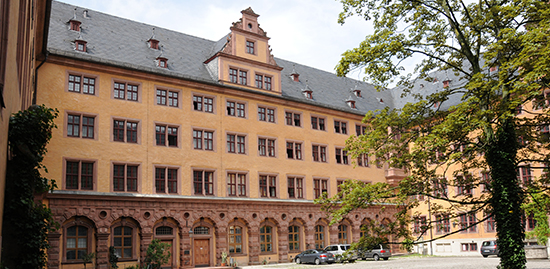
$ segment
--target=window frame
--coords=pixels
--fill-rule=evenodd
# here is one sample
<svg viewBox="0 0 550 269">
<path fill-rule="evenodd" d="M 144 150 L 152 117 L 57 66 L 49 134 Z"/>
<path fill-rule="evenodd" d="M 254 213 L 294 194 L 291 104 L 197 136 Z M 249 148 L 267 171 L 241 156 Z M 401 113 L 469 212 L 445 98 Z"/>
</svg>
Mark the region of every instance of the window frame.
<svg viewBox="0 0 550 269">
<path fill-rule="evenodd" d="M 180 125 L 167 123 L 163 122 L 158 122 L 154 121 L 154 127 L 155 131 L 154 132 L 155 136 L 154 141 L 154 145 L 156 146 L 172 148 L 181 148 L 181 137 L 182 129 Z M 171 137 L 169 130 L 171 128 L 176 128 L 177 130 L 177 134 L 175 140 L 175 145 L 170 145 L 170 135 Z M 163 140 L 163 144 L 159 144 L 159 139 L 158 141 L 159 134 L 163 134 L 164 136 Z M 157 129 L 157 127 L 163 127 L 165 128 L 164 133 L 159 133 Z"/>
<path fill-rule="evenodd" d="M 80 259 L 75 259 L 67 260 L 67 250 L 68 252 L 67 244 L 68 234 L 67 229 L 75 226 L 79 226 L 87 228 L 86 245 L 86 253 L 92 252 L 92 246 L 94 230 L 94 225 L 90 224 L 88 219 L 84 217 L 85 218 L 81 218 L 75 219 L 73 216 L 73 219 L 63 225 L 62 230 L 63 228 L 63 240 L 62 244 L 63 246 L 61 250 L 63 254 L 62 263 L 73 264 L 82 264 L 84 260 Z M 78 257 L 78 253 L 76 253 L 76 257 Z"/>
<path fill-rule="evenodd" d="M 344 120 L 336 119 L 335 118 L 333 123 L 334 125 L 334 133 L 346 135 L 348 135 L 349 130 L 348 125 L 349 127 L 349 122 Z"/>
<path fill-rule="evenodd" d="M 330 197 L 329 189 L 330 191 L 329 182 L 329 178 L 328 178 L 317 177 L 313 178 L 313 191 L 314 199 L 320 198 L 319 197 L 323 194 L 321 193 L 326 192 L 328 197 Z"/>
<path fill-rule="evenodd" d="M 215 96 L 202 94 L 198 93 L 192 93 L 191 104 L 193 111 L 197 111 L 207 113 L 216 114 L 216 100 Z M 197 98 L 201 98 L 200 105 L 200 109 L 197 109 L 198 105 L 195 104 L 198 104 Z M 208 103 L 207 104 L 206 99 L 208 99 L 212 100 L 212 103 Z M 207 107 L 211 108 L 209 109 L 211 110 L 206 110 Z"/>
<path fill-rule="evenodd" d="M 245 52 L 249 54 L 256 55 L 257 55 L 256 50 L 256 42 L 249 39 L 246 39 L 245 42 Z"/>
<path fill-rule="evenodd" d="M 110 188 L 111 192 L 130 193 L 141 193 L 141 163 L 129 162 L 125 162 L 111 161 L 111 181 Z M 119 190 L 115 188 L 115 176 L 117 176 L 115 173 L 115 166 L 124 166 L 123 184 L 123 190 Z M 136 190 L 128 190 L 128 167 L 136 167 Z"/>
<path fill-rule="evenodd" d="M 361 124 L 357 124 L 357 123 L 355 124 L 356 136 L 364 135 L 366 131 L 366 126 Z"/>
<path fill-rule="evenodd" d="M 152 177 L 153 191 L 154 195 L 155 194 L 176 195 L 181 194 L 182 185 L 181 168 L 182 167 L 171 165 L 154 164 L 152 171 L 153 175 Z M 164 186 L 164 192 L 158 191 L 157 185 L 157 181 L 159 181 L 159 178 L 157 178 L 157 170 L 164 169 L 164 176 L 163 180 Z M 169 179 L 169 172 L 175 170 L 176 180 L 176 192 L 170 191 L 169 183 L 175 181 Z"/>
<path fill-rule="evenodd" d="M 299 127 L 303 127 L 303 113 L 301 112 L 290 110 L 285 110 L 285 125 L 290 126 Z M 295 124 L 297 124 L 296 120 L 298 120 L 298 125 Z M 295 117 L 298 116 L 298 118 Z"/>
<path fill-rule="evenodd" d="M 99 114 L 91 113 L 66 110 L 64 114 L 64 138 L 75 138 L 93 140 L 98 140 L 99 117 Z M 84 117 L 93 118 L 94 122 L 93 129 L 93 137 L 82 137 L 84 125 L 83 120 Z M 79 134 L 77 136 L 69 135 L 69 116 L 79 116 L 78 130 Z M 74 123 L 70 126 L 75 125 Z M 88 126 L 90 125 L 85 125 Z"/>
<path fill-rule="evenodd" d="M 86 191 L 97 191 L 97 186 L 98 168 L 97 166 L 98 160 L 94 159 L 89 159 L 69 158 L 63 157 L 63 177 L 62 188 L 63 190 Z M 93 167 L 92 168 L 92 173 L 91 178 L 92 182 L 92 189 L 82 189 L 81 185 L 82 181 L 82 163 L 92 163 Z M 77 188 L 67 188 L 67 176 L 70 175 L 67 170 L 68 169 L 67 165 L 68 161 L 73 163 L 78 162 L 77 184 Z"/>
<path fill-rule="evenodd" d="M 258 136 L 258 156 L 262 157 L 277 158 L 277 139 L 272 137 L 260 136 Z M 265 144 L 260 143 L 261 139 L 265 141 Z M 264 153 L 262 156 L 262 146 L 263 148 Z M 272 144 L 269 142 L 273 142 Z"/>
<path fill-rule="evenodd" d="M 161 86 L 155 86 L 154 95 L 155 104 L 156 106 L 160 106 L 174 108 L 181 108 L 182 100 L 182 90 Z M 177 104 L 173 106 L 173 100 L 172 102 L 170 101 L 174 99 L 172 96 L 171 98 L 171 94 L 177 94 L 176 100 Z M 159 92 L 163 92 L 166 94 L 164 95 L 159 95 Z M 161 98 L 160 100 L 158 99 Z"/>
<path fill-rule="evenodd" d="M 274 243 L 279 241 L 275 238 L 276 226 L 277 228 L 277 226 L 269 221 L 265 221 L 259 224 L 259 234 L 260 254 L 263 255 L 269 253 L 275 253 L 277 252 L 275 248 L 276 244 Z M 267 240 L 267 237 L 263 242 L 262 240 L 262 236 L 266 237 L 269 236 L 271 240 Z M 269 232 L 265 231 L 265 227 L 269 227 Z M 270 250 L 267 250 L 267 246 L 270 246 Z M 266 246 L 263 248 L 266 249 L 262 251 L 262 246 Z M 265 232 L 261 232 L 263 228 Z"/>
<path fill-rule="evenodd" d="M 262 105 L 258 105 L 257 109 L 257 113 L 258 121 L 261 121 L 271 123 L 277 123 L 277 109 L 274 107 L 266 106 Z M 263 112 L 259 111 L 263 108 Z"/>
<path fill-rule="evenodd" d="M 328 163 L 328 145 L 324 144 L 313 143 L 312 146 L 312 159 L 314 162 L 323 163 Z M 317 147 L 317 151 L 316 149 Z M 316 154 L 317 152 L 317 156 Z"/>
<path fill-rule="evenodd" d="M 99 75 L 88 73 L 79 72 L 70 70 L 66 70 L 65 85 L 65 91 L 71 93 L 83 94 L 87 96 L 98 96 L 100 82 L 99 84 Z M 85 78 L 94 80 L 93 89 L 93 93 L 85 93 L 83 92 L 84 86 L 84 80 Z M 70 90 L 70 76 L 78 76 L 80 79 L 79 83 L 78 81 L 79 86 L 79 90 L 78 91 Z M 89 90 L 89 85 L 92 85 L 87 83 L 88 87 L 88 92 Z"/>
<path fill-rule="evenodd" d="M 350 164 L 349 160 L 349 156 L 345 150 L 344 151 L 345 147 L 337 147 L 339 146 L 335 147 L 335 163 L 337 164 L 344 165 L 348 165 Z"/>
<path fill-rule="evenodd" d="M 247 237 L 246 229 L 246 225 L 239 220 L 234 220 L 228 224 L 227 229 L 227 250 L 229 255 L 234 256 L 245 256 L 247 252 L 245 252 L 247 244 L 247 240 L 243 240 Z M 241 231 L 241 233 L 231 233 L 231 228 L 233 227 L 239 227 Z M 235 250 L 238 245 L 240 245 L 240 252 L 231 252 L 231 247 L 233 246 Z M 240 235 L 241 239 L 240 237 L 241 242 L 239 243 L 235 241 L 237 241 L 235 237 L 235 236 Z M 231 239 L 232 235 L 234 237 L 233 244 Z"/>
<path fill-rule="evenodd" d="M 196 127 L 192 127 L 191 130 L 191 140 L 192 146 L 191 146 L 194 150 L 198 150 L 216 152 L 217 141 L 216 138 L 216 133 L 214 129 L 208 129 Z M 195 142 L 197 138 L 195 135 L 196 131 L 201 133 L 200 142 L 200 148 L 197 147 Z M 205 142 L 209 140 L 211 140 L 211 149 L 206 148 L 207 143 Z M 211 133 L 212 135 L 212 139 L 207 139 L 205 135 L 205 133 Z"/>
<path fill-rule="evenodd" d="M 131 229 L 132 229 L 131 240 L 132 243 L 131 250 L 132 255 L 129 258 L 119 257 L 119 261 L 121 262 L 128 261 L 132 261 L 137 259 L 138 254 L 136 252 L 141 248 L 138 244 L 138 233 L 139 233 L 138 229 L 139 229 L 137 225 L 130 221 L 122 220 L 113 224 L 110 228 L 111 235 L 112 235 L 110 240 L 111 242 L 111 246 L 112 246 L 116 249 L 115 242 L 115 229 L 121 227 L 127 227 Z M 124 231 L 122 231 L 122 238 L 124 238 Z M 121 241 L 124 242 L 124 240 Z"/>
<path fill-rule="evenodd" d="M 248 134 L 233 132 L 226 132 L 225 136 L 226 146 L 226 153 L 236 154 L 241 155 L 248 155 L 249 151 Z M 229 140 L 229 139 L 231 135 L 235 139 L 233 140 Z"/>
<path fill-rule="evenodd" d="M 288 252 L 291 253 L 298 253 L 302 251 L 302 245 L 303 235 L 302 237 L 303 226 L 298 224 L 295 220 L 294 222 L 289 224 L 288 229 L 288 245 L 289 249 Z"/>
<path fill-rule="evenodd" d="M 249 197 L 249 188 L 250 188 L 248 172 L 246 171 L 227 170 L 226 175 L 227 197 Z M 231 175 L 235 175 L 235 181 L 234 183 L 230 183 Z M 231 191 L 231 186 L 234 185 L 235 189 L 234 195 Z M 242 188 L 244 188 L 244 193 L 243 195 Z"/>
<path fill-rule="evenodd" d="M 237 100 L 231 99 L 226 99 L 225 105 L 226 115 L 227 116 L 239 118 L 248 119 L 248 102 L 244 101 Z M 232 104 L 232 106 L 229 105 Z"/>
<path fill-rule="evenodd" d="M 259 189 L 258 194 L 259 198 L 270 199 L 276 199 L 280 197 L 279 179 L 279 175 L 278 174 L 268 173 L 259 173 L 258 178 L 258 183 Z M 262 178 L 265 177 L 266 183 L 266 185 L 262 184 Z M 264 185 L 265 187 L 265 195 L 263 190 L 262 189 Z M 272 189 L 275 193 L 275 195 L 272 195 Z"/>
<path fill-rule="evenodd" d="M 117 100 L 123 101 L 127 101 L 141 103 L 142 101 L 142 83 L 138 82 L 120 79 L 112 79 L 111 88 L 112 89 L 111 94 L 111 98 Z M 128 86 L 131 86 L 136 87 L 136 98 L 128 99 L 128 93 L 131 92 L 135 92 L 133 91 L 128 90 Z M 117 97 L 116 98 L 115 93 L 118 89 L 118 91 L 123 91 L 124 96 L 123 98 Z M 116 88 L 117 84 L 120 85 L 124 85 L 124 89 L 123 90 L 119 89 Z"/>
<path fill-rule="evenodd" d="M 110 141 L 113 142 L 117 142 L 133 144 L 141 144 L 141 121 L 142 120 L 117 117 L 111 117 L 111 126 Z M 136 128 L 135 132 L 136 140 L 135 142 L 132 141 L 128 141 L 129 133 L 128 126 L 129 122 L 131 124 L 136 124 Z M 115 134 L 115 129 L 118 130 L 122 130 L 123 138 L 122 140 L 118 140 Z M 123 129 L 117 128 L 116 129 L 115 122 L 115 121 L 122 122 L 124 126 Z M 129 130 L 132 131 L 134 130 Z"/>
<path fill-rule="evenodd" d="M 312 114 L 310 118 L 311 124 L 311 129 L 319 131 L 327 131 L 327 118 L 323 116 L 313 115 Z"/>
<path fill-rule="evenodd" d="M 304 161 L 304 154 L 303 156 L 304 150 L 304 145 L 303 141 L 291 140 L 286 140 L 285 143 L 285 151 L 286 159 L 289 160 L 297 160 Z M 289 157 L 289 149 L 291 149 L 292 149 L 292 157 Z M 291 148 L 289 146 L 289 144 L 293 144 Z M 299 147 L 296 146 L 299 145 Z"/>
<path fill-rule="evenodd" d="M 191 184 L 192 195 L 197 196 L 216 196 L 217 191 L 215 187 L 217 183 L 217 179 L 216 170 L 212 169 L 204 168 L 192 168 L 191 179 Z M 206 186 L 205 176 L 207 172 L 211 177 L 212 181 L 207 184 L 211 187 L 210 188 L 211 192 L 206 192 Z M 200 188 L 201 192 L 199 193 L 196 192 L 197 189 L 196 189 L 198 181 L 196 181 L 196 176 L 195 178 L 196 173 L 201 173 L 201 180 L 200 184 L 201 184 Z"/>
<path fill-rule="evenodd" d="M 287 194 L 289 199 L 305 199 L 306 195 L 305 196 L 305 191 L 306 189 L 304 188 L 305 184 L 305 176 L 293 175 L 287 175 Z M 291 189 L 293 193 L 293 195 L 291 195 L 291 194 Z M 301 182 L 301 184 L 297 183 Z"/>
</svg>

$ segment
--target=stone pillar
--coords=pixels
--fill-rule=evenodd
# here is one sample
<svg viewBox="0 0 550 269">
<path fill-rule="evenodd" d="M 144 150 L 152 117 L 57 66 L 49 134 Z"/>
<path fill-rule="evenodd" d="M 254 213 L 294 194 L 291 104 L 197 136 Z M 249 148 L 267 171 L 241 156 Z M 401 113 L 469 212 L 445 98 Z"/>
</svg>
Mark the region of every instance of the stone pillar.
<svg viewBox="0 0 550 269">
<path fill-rule="evenodd" d="M 147 232 L 145 228 L 141 234 L 140 247 L 140 263 L 144 263 L 148 247 L 152 241 L 153 232 L 152 234 L 150 227 Z"/>
<path fill-rule="evenodd" d="M 336 224 L 331 226 L 330 226 L 328 230 L 329 230 L 329 244 L 338 244 L 338 224 Z"/>
<path fill-rule="evenodd" d="M 259 230 L 258 223 L 253 223 L 255 224 L 251 224 L 248 230 L 248 236 L 249 240 L 248 244 L 249 248 L 249 265 L 259 265 L 260 263 L 259 259 L 260 249 L 259 234 Z"/>
<path fill-rule="evenodd" d="M 223 251 L 227 252 L 228 254 L 228 247 L 227 236 L 228 238 L 227 231 L 227 224 L 223 223 L 221 223 L 218 227 L 216 231 L 216 252 L 215 250 L 216 255 L 216 259 L 215 263 L 216 265 L 221 264 L 221 255 Z"/>
<path fill-rule="evenodd" d="M 191 239 L 189 235 L 189 227 L 183 227 L 180 233 L 179 232 L 180 252 L 180 268 L 188 268 L 192 267 L 191 264 Z"/>
<path fill-rule="evenodd" d="M 97 241 L 96 250 L 96 268 L 103 269 L 107 269 L 109 266 L 109 229 L 107 228 L 100 228 L 96 234 Z"/>
<path fill-rule="evenodd" d="M 283 223 L 285 224 L 279 224 L 281 225 L 277 228 L 278 236 L 278 245 L 279 263 L 287 263 L 288 261 L 289 244 L 288 239 L 289 232 L 288 231 L 288 227 L 289 227 L 287 223 Z"/>
<path fill-rule="evenodd" d="M 50 247 L 47 252 L 48 258 L 48 268 L 54 269 L 58 269 L 60 264 L 60 253 L 61 249 L 62 249 L 60 240 L 61 234 L 61 233 L 50 232 L 47 236 Z"/>
<path fill-rule="evenodd" d="M 311 249 L 315 248 L 315 225 L 311 226 L 312 225 L 306 225 L 308 226 L 304 226 L 305 244 L 305 249 Z"/>
</svg>

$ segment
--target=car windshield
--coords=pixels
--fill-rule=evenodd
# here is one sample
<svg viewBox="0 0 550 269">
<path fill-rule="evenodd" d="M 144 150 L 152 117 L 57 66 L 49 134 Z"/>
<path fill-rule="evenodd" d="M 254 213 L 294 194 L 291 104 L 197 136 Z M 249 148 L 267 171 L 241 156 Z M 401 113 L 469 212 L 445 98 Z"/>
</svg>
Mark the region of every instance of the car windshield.
<svg viewBox="0 0 550 269">
<path fill-rule="evenodd" d="M 348 245 L 346 245 L 341 247 L 343 248 L 341 249 L 348 250 L 350 249 L 350 246 Z"/>
<path fill-rule="evenodd" d="M 489 246 L 493 245 L 492 242 L 493 241 L 486 241 L 484 242 L 483 242 L 482 246 Z"/>
</svg>

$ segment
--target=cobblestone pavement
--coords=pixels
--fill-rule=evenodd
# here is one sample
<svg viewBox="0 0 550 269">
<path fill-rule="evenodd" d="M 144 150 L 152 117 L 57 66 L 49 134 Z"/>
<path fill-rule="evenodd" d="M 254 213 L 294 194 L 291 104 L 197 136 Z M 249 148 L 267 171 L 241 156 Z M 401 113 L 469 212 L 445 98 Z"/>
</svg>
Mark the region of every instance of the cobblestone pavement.
<svg viewBox="0 0 550 269">
<path fill-rule="evenodd" d="M 375 261 L 371 260 L 363 261 L 358 261 L 348 264 L 326 264 L 322 265 L 304 264 L 299 265 L 294 263 L 279 264 L 275 264 L 263 266 L 244 266 L 243 269 L 255 269 L 259 268 L 274 269 L 284 268 L 301 269 L 312 269 L 316 268 L 337 269 L 361 269 L 365 268 L 374 269 L 399 269 L 404 268 L 408 269 L 433 268 L 458 269 L 495 269 L 499 263 L 499 257 L 490 257 L 486 258 L 480 257 L 436 257 L 402 256 L 400 257 L 393 257 L 386 261 Z M 550 262 L 547 258 L 542 260 L 528 260 L 527 265 L 527 269 L 550 269 Z"/>
</svg>

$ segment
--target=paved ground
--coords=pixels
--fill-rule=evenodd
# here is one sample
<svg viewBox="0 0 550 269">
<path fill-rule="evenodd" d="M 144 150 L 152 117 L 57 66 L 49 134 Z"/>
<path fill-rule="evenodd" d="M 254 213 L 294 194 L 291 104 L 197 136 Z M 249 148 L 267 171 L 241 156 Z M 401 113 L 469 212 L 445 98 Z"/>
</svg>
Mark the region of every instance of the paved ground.
<svg viewBox="0 0 550 269">
<path fill-rule="evenodd" d="M 304 264 L 298 265 L 294 263 L 282 264 L 277 264 L 262 266 L 243 266 L 242 269 L 255 269 L 259 268 L 274 269 L 284 268 L 303 269 L 325 268 L 328 269 L 361 269 L 365 268 L 374 269 L 399 269 L 404 268 L 408 269 L 433 268 L 458 269 L 495 269 L 499 263 L 499 258 L 491 256 L 487 258 L 480 257 L 438 257 L 402 256 L 400 257 L 393 257 L 386 261 L 376 261 L 371 260 L 363 261 L 359 261 L 349 264 L 327 264 L 318 266 L 311 264 Z M 546 259 L 542 260 L 528 260 L 527 265 L 527 269 L 550 269 L 550 261 Z"/>
</svg>

